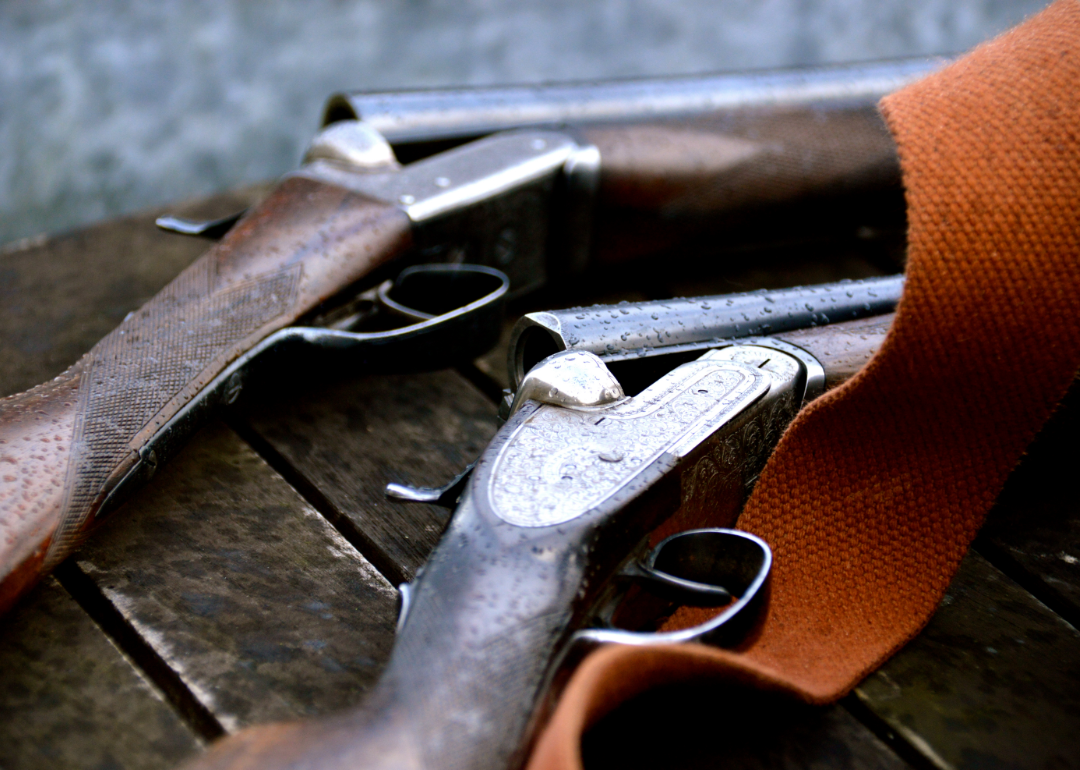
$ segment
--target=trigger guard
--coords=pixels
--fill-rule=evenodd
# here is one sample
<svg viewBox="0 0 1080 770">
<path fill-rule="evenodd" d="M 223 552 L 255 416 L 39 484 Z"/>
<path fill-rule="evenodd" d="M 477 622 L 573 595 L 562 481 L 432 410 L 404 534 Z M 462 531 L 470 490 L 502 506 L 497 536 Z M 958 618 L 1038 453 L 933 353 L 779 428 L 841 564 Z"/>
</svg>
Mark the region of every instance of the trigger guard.
<svg viewBox="0 0 1080 770">
<path fill-rule="evenodd" d="M 578 632 L 574 638 L 575 645 L 591 647 L 609 643 L 636 645 L 699 642 L 726 647 L 739 644 L 754 626 L 768 602 L 768 584 L 772 563 L 771 549 L 761 538 L 740 530 L 713 528 L 686 531 L 667 538 L 655 547 L 642 561 L 627 568 L 620 575 L 668 598 L 695 606 L 722 606 L 718 589 L 738 597 L 714 617 L 699 625 L 675 631 L 642 632 L 617 629 L 588 629 Z M 737 542 L 743 553 L 727 559 L 714 550 L 717 542 Z M 702 579 L 709 571 L 726 567 L 733 568 L 724 575 L 715 574 L 707 580 Z M 678 566 L 683 576 L 671 574 L 672 566 Z"/>
<path fill-rule="evenodd" d="M 440 369 L 481 355 L 497 343 L 501 330 L 509 279 L 503 272 L 486 266 L 445 264 L 417 266 L 402 272 L 402 277 L 422 272 L 429 274 L 445 273 L 449 279 L 468 276 L 470 280 L 486 282 L 485 293 L 472 301 L 436 315 L 421 312 L 400 302 L 394 303 L 414 317 L 425 314 L 429 317 L 401 327 L 383 331 L 357 332 L 310 326 L 286 327 L 271 335 L 233 364 L 226 373 L 245 366 L 260 358 L 278 360 L 290 358 L 291 354 L 304 351 L 332 357 L 333 361 L 377 371 L 410 372 Z"/>
</svg>

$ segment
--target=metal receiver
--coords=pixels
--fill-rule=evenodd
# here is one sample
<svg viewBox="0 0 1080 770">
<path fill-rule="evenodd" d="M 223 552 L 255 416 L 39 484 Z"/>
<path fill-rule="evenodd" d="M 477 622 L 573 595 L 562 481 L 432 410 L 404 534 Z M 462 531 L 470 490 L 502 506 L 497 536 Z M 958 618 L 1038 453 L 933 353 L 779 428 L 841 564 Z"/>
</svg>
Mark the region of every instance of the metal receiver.
<svg viewBox="0 0 1080 770">
<path fill-rule="evenodd" d="M 563 133 L 551 131 L 511 131 L 480 140 L 402 167 L 389 143 L 369 125 L 359 120 L 332 123 L 315 137 L 299 169 L 285 176 L 303 178 L 347 189 L 402 210 L 410 220 L 412 237 L 420 260 L 487 265 L 507 273 L 513 294 L 521 294 L 541 285 L 553 274 L 575 270 L 588 261 L 593 203 L 599 181 L 600 151 Z M 241 218 L 242 212 L 206 223 L 165 215 L 156 221 L 160 228 L 180 234 L 219 238 Z"/>
</svg>

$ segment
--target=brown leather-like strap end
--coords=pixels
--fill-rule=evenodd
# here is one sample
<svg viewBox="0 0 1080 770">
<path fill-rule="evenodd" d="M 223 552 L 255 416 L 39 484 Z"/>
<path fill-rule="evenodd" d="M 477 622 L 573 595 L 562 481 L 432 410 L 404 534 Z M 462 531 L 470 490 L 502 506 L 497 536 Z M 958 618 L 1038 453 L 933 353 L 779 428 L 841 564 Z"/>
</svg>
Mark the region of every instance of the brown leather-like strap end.
<svg viewBox="0 0 1080 770">
<path fill-rule="evenodd" d="M 305 740 L 303 723 L 289 722 L 253 726 L 218 741 L 208 751 L 181 766 L 187 770 L 263 770 L 270 766 L 283 766 L 292 761 L 302 761 L 305 755 L 309 761 L 318 751 L 317 741 Z"/>
<path fill-rule="evenodd" d="M 556 712 L 541 737 L 530 759 L 527 770 L 563 770 L 582 767 L 580 737 L 587 728 L 618 705 L 656 686 L 712 678 L 717 686 L 734 685 L 795 695 L 781 676 L 763 667 L 745 664 L 737 653 L 699 644 L 640 646 L 609 645 L 590 655 L 579 667 L 563 694 Z"/>
</svg>

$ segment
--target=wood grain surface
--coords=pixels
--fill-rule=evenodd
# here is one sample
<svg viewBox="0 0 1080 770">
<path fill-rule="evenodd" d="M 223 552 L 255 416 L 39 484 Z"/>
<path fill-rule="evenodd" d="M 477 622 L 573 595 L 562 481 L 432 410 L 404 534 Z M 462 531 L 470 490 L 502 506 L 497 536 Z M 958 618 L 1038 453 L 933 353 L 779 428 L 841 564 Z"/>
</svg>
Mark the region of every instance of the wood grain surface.
<svg viewBox="0 0 1080 770">
<path fill-rule="evenodd" d="M 212 219 L 247 207 L 263 196 L 270 186 L 264 184 L 108 222 L 93 227 L 15 243 L 0 253 L 0 338 L 5 360 L 0 372 L 0 397 L 26 390 L 59 374 L 161 289 L 210 247 L 209 241 L 166 233 L 153 226 L 154 217 L 167 212 Z"/>
<path fill-rule="evenodd" d="M 0 747 L 0 768 L 139 768 L 148 770 L 167 766 L 198 751 L 203 745 L 197 734 L 166 701 L 162 693 L 122 653 L 55 579 L 48 578 L 23 599 L 19 606 L 0 621 Z"/>
<path fill-rule="evenodd" d="M 361 550 L 398 583 L 411 580 L 436 543 L 450 515 L 448 510 L 427 505 L 398 503 L 387 499 L 384 490 L 389 481 L 427 487 L 446 483 L 477 458 L 497 429 L 495 405 L 455 371 L 363 377 L 304 392 L 301 399 L 268 400 L 243 411 L 257 442 L 293 470 L 293 481 L 319 500 L 318 507 L 348 532 Z"/>
<path fill-rule="evenodd" d="M 1076 627 L 1080 628 L 1080 518 L 1074 482 L 1078 456 L 1075 444 L 1080 428 L 1080 381 L 1076 381 L 1051 422 L 1042 433 L 1011 477 L 989 518 L 978 543 L 979 550 L 1000 565 L 1015 580 Z"/>
<path fill-rule="evenodd" d="M 1080 722 L 1080 632 L 1044 606 L 978 554 L 968 554 L 934 617 L 920 636 L 868 678 L 856 690 L 857 697 L 894 730 L 940 766 L 959 768 L 1011 767 L 1070 767 L 1080 756 L 1080 734 L 1074 729 Z"/>
<path fill-rule="evenodd" d="M 249 447 L 222 424 L 206 428 L 177 459 L 162 470 L 153 488 L 141 493 L 100 530 L 76 557 L 76 564 L 165 663 L 176 672 L 193 695 L 228 733 L 250 724 L 324 713 L 356 704 L 376 678 L 389 653 L 396 617 L 397 591 Z"/>
</svg>

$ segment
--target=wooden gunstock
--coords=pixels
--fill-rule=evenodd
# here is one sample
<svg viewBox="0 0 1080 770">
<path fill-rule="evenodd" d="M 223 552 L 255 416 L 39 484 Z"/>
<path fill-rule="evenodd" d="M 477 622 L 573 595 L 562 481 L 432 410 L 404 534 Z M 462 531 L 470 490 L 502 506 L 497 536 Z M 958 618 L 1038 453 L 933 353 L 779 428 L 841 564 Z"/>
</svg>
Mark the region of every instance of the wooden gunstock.
<svg viewBox="0 0 1080 770">
<path fill-rule="evenodd" d="M 894 313 L 773 335 L 777 338 L 798 346 L 811 353 L 823 366 L 826 378 L 826 390 L 830 390 L 848 380 L 866 365 L 874 354 L 880 349 L 895 317 Z"/>
<path fill-rule="evenodd" d="M 21 594 L 72 551 L 129 486 L 126 481 L 148 478 L 161 458 L 145 450 L 168 422 L 228 366 L 260 341 L 406 249 L 411 243 L 410 222 L 402 211 L 335 186 L 295 177 L 286 179 L 217 244 L 55 380 L 0 400 L 0 613 L 9 608 Z"/>
</svg>

